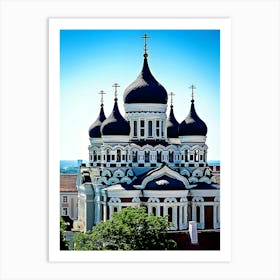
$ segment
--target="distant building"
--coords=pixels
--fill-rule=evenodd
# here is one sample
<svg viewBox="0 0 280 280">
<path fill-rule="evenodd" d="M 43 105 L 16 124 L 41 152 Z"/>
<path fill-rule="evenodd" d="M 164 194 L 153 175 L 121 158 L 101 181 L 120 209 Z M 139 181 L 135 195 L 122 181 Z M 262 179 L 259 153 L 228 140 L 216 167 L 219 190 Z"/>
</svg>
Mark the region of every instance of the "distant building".
<svg viewBox="0 0 280 280">
<path fill-rule="evenodd" d="M 78 203 L 78 192 L 76 184 L 77 179 L 77 175 L 61 174 L 60 177 L 60 215 L 65 218 L 69 217 L 72 220 L 76 220 L 78 217 L 78 213 L 77 209 Z"/>
<path fill-rule="evenodd" d="M 200 119 L 195 109 L 194 91 L 195 87 L 191 86 L 192 96 L 189 108 L 189 112 L 184 120 L 179 124 L 175 117 L 172 95 L 169 116 L 166 115 L 168 95 L 165 89 L 153 76 L 148 65 L 148 56 L 145 43 L 145 50 L 142 70 L 136 79 L 125 90 L 123 96 L 125 112 L 125 118 L 121 114 L 118 107 L 117 89 L 118 85 L 114 83 L 115 95 L 112 113 L 106 118 L 103 108 L 104 106 L 102 97 L 100 112 L 96 120 L 89 128 L 89 165 L 82 164 L 77 178 L 78 194 L 78 219 L 76 226 L 82 231 L 90 230 L 94 225 L 112 218 L 112 214 L 127 206 L 145 206 L 149 212 L 161 217 L 167 215 L 172 223 L 170 230 L 187 230 L 189 221 L 197 221 L 198 229 L 220 229 L 220 186 L 207 162 L 207 153 L 208 147 L 206 143 L 207 127 L 204 121 Z"/>
<path fill-rule="evenodd" d="M 212 173 L 215 177 L 216 179 L 216 183 L 220 185 L 220 165 L 214 164 L 216 165 L 213 165 L 209 164 L 210 170 L 211 168 Z"/>
</svg>

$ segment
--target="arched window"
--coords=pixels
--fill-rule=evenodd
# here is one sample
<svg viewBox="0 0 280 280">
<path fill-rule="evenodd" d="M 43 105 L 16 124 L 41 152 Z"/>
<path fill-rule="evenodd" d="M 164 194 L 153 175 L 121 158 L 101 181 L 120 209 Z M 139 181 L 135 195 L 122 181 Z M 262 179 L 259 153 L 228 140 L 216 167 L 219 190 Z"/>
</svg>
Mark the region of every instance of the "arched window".
<svg viewBox="0 0 280 280">
<path fill-rule="evenodd" d="M 156 207 L 152 207 L 152 213 L 155 217 L 156 215 Z"/>
<path fill-rule="evenodd" d="M 108 148 L 106 152 L 107 158 L 107 162 L 110 162 L 111 159 L 110 155 L 110 151 Z"/>
<path fill-rule="evenodd" d="M 172 222 L 172 207 L 168 207 L 168 221 L 171 222 Z"/>
<path fill-rule="evenodd" d="M 196 215 L 197 223 L 200 223 L 200 206 L 197 206 L 196 209 Z"/>
<path fill-rule="evenodd" d="M 152 137 L 152 121 L 148 121 L 148 137 Z"/>
<path fill-rule="evenodd" d="M 188 162 L 188 150 L 186 148 L 185 153 L 185 162 Z"/>
<path fill-rule="evenodd" d="M 97 159 L 97 154 L 95 150 L 93 152 L 93 161 L 95 161 L 96 163 Z"/>
<path fill-rule="evenodd" d="M 118 149 L 117 152 L 117 162 L 120 162 L 121 160 L 121 150 Z"/>
<path fill-rule="evenodd" d="M 164 137 L 164 123 L 165 122 L 161 121 L 161 136 Z"/>
<path fill-rule="evenodd" d="M 157 162 L 161 162 L 161 152 L 157 151 Z"/>
<path fill-rule="evenodd" d="M 149 151 L 145 151 L 145 162 L 149 162 L 150 152 Z"/>
<path fill-rule="evenodd" d="M 132 162 L 137 162 L 137 151 L 133 151 L 132 154 Z"/>
<path fill-rule="evenodd" d="M 169 162 L 174 162 L 174 152 L 172 151 L 173 152 L 169 152 Z"/>
<path fill-rule="evenodd" d="M 137 137 L 137 121 L 134 121 L 133 124 L 133 137 Z"/>
</svg>

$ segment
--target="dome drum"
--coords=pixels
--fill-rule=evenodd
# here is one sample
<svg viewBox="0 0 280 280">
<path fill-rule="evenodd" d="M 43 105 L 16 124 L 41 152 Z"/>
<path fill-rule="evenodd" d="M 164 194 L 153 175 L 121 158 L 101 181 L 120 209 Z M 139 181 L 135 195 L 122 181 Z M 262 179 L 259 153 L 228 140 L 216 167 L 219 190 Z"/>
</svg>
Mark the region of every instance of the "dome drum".
<svg viewBox="0 0 280 280">
<path fill-rule="evenodd" d="M 125 135 L 106 135 L 102 136 L 102 141 L 105 143 L 128 143 L 129 141 L 129 136 Z"/>
<path fill-rule="evenodd" d="M 184 136 L 179 136 L 180 142 L 183 143 L 205 143 L 206 141 L 207 136 L 206 138 L 206 136 L 196 135 L 188 135 Z"/>
<path fill-rule="evenodd" d="M 160 104 L 146 103 L 142 103 L 140 102 L 136 104 L 124 104 L 124 108 L 126 113 L 141 112 L 149 112 L 166 113 L 167 107 L 167 105 L 165 104 Z"/>
<path fill-rule="evenodd" d="M 100 137 L 97 137 L 93 138 L 89 138 L 90 142 L 91 145 L 102 144 L 103 142 L 102 138 Z"/>
</svg>

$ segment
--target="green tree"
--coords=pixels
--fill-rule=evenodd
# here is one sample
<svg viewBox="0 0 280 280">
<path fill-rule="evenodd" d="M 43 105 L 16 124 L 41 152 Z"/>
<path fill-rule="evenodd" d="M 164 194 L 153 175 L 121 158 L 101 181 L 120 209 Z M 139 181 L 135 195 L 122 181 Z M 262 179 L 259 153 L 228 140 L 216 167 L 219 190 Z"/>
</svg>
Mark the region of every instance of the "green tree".
<svg viewBox="0 0 280 280">
<path fill-rule="evenodd" d="M 69 246 L 68 241 L 65 240 L 64 234 L 67 228 L 67 221 L 66 223 L 62 217 L 60 217 L 60 250 L 69 250 Z"/>
<path fill-rule="evenodd" d="M 161 250 L 176 249 L 176 242 L 168 238 L 167 233 L 170 224 L 168 221 L 167 217 L 160 217 L 152 215 L 153 214 L 148 215 L 145 207 L 128 207 L 114 214 L 112 219 L 105 222 L 101 222 L 97 225 L 93 227 L 92 231 L 85 233 L 79 233 L 74 236 L 74 250 Z"/>
</svg>

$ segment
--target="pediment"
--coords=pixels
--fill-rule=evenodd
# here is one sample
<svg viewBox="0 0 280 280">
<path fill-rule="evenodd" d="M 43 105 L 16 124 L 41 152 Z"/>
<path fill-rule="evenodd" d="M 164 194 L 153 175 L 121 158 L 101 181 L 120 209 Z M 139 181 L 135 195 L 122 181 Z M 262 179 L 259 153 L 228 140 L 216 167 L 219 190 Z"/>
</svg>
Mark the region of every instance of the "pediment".
<svg viewBox="0 0 280 280">
<path fill-rule="evenodd" d="M 187 179 L 179 173 L 173 170 L 166 165 L 161 168 L 150 174 L 145 178 L 144 179 L 141 184 L 142 188 L 144 189 L 148 186 L 149 189 L 152 189 L 153 186 L 158 189 L 162 188 L 163 189 L 172 189 L 172 188 L 176 189 L 176 185 L 177 185 L 177 189 L 181 189 L 183 188 L 188 189 L 189 187 L 189 183 Z"/>
</svg>

